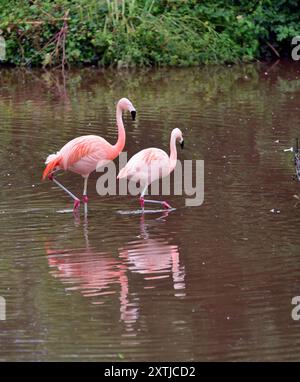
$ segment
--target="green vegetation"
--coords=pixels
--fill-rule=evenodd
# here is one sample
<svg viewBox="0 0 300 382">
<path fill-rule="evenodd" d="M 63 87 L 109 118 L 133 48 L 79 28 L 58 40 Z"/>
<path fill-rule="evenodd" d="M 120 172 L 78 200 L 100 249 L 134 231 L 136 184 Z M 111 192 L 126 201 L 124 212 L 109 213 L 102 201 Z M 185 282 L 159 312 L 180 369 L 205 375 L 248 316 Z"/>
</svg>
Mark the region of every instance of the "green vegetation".
<svg viewBox="0 0 300 382">
<path fill-rule="evenodd" d="M 182 66 L 217 63 L 232 63 L 278 56 L 290 55 L 292 37 L 300 34 L 300 11 L 298 0 L 167 0 L 16 0 L 0 0 L 0 26 L 7 45 L 7 63 L 19 65 L 41 65 L 45 66 L 91 64 L 106 66 L 111 65 L 123 67 L 161 65 Z"/>
</svg>

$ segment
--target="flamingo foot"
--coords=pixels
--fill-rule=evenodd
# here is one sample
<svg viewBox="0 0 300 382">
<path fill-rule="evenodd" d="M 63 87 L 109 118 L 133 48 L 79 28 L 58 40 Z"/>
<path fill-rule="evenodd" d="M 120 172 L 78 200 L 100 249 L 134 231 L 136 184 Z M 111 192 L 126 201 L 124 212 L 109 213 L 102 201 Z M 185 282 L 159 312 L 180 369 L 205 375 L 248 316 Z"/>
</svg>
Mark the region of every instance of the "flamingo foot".
<svg viewBox="0 0 300 382">
<path fill-rule="evenodd" d="M 163 208 L 166 209 L 172 209 L 172 208 L 165 200 L 163 203 L 162 201 Z"/>
<path fill-rule="evenodd" d="M 89 198 L 88 200 L 88 196 L 87 195 L 83 195 L 83 203 L 86 203 L 87 205 Z"/>
<path fill-rule="evenodd" d="M 80 200 L 79 199 L 75 199 L 74 202 L 73 208 L 73 212 L 76 212 L 80 206 Z"/>
<path fill-rule="evenodd" d="M 140 197 L 139 201 L 140 201 L 141 208 L 144 209 L 145 201 L 143 197 Z"/>
<path fill-rule="evenodd" d="M 51 181 L 53 181 L 54 176 L 53 173 L 51 173 L 48 175 L 48 179 Z"/>
</svg>

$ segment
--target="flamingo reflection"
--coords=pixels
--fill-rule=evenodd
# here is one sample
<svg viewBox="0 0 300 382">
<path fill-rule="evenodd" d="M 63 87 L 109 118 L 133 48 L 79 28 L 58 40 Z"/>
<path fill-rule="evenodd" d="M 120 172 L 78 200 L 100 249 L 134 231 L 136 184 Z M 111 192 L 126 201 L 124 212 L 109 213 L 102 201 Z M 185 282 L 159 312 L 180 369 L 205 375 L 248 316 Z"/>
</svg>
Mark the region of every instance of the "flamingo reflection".
<svg viewBox="0 0 300 382">
<path fill-rule="evenodd" d="M 183 296 L 185 287 L 184 278 L 184 267 L 180 264 L 178 246 L 170 243 L 165 239 L 149 237 L 148 229 L 142 216 L 140 222 L 140 236 L 137 240 L 131 241 L 119 249 L 119 257 L 115 257 L 110 252 L 99 250 L 89 244 L 87 219 L 84 225 L 85 247 L 80 249 L 56 249 L 54 243 L 49 241 L 45 245 L 51 276 L 59 278 L 64 285 L 67 292 L 78 291 L 85 297 L 89 298 L 92 304 L 104 304 L 111 295 L 119 295 L 120 313 L 120 320 L 125 322 L 128 330 L 132 330 L 132 325 L 138 320 L 140 300 L 133 284 L 129 285 L 128 273 L 133 272 L 142 275 L 145 282 L 143 288 L 156 288 L 159 279 L 171 276 L 175 296 Z M 169 214 L 165 211 L 164 218 Z"/>
<path fill-rule="evenodd" d="M 128 284 L 127 269 L 119 259 L 113 257 L 109 252 L 99 251 L 90 245 L 88 237 L 87 219 L 84 227 L 85 247 L 78 249 L 66 249 L 60 250 L 54 249 L 53 243 L 49 242 L 45 243 L 47 257 L 51 275 L 56 278 L 59 278 L 66 286 L 65 290 L 68 292 L 73 291 L 80 291 L 83 296 L 91 299 L 91 303 L 96 305 L 105 303 L 106 297 L 113 294 L 119 293 L 120 307 L 120 316 L 121 320 L 127 323 L 135 322 L 138 317 L 138 309 L 136 304 L 129 303 L 128 296 Z"/>
<path fill-rule="evenodd" d="M 149 283 L 145 287 L 152 288 L 156 286 L 154 280 L 170 277 L 169 276 L 171 272 L 173 282 L 173 287 L 175 291 L 175 296 L 184 296 L 185 282 L 185 277 L 184 266 L 180 266 L 178 245 L 169 244 L 164 238 L 157 238 L 153 239 L 149 237 L 147 227 L 144 221 L 144 215 L 142 215 L 140 222 L 140 239 L 129 242 L 125 247 L 119 249 L 120 258 L 125 260 L 129 270 L 136 273 L 142 274 L 144 278 Z M 163 216 L 160 219 L 167 216 L 169 212 L 165 212 Z"/>
</svg>

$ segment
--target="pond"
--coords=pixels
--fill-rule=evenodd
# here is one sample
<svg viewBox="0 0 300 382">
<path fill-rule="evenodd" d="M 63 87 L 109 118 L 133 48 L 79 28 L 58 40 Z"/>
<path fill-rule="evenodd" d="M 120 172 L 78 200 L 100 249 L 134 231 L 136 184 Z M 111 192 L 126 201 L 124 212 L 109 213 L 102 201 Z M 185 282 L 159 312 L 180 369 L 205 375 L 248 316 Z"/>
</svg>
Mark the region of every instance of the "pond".
<svg viewBox="0 0 300 382">
<path fill-rule="evenodd" d="M 2 69 L 0 73 L 0 177 L 1 181 L 0 218 L 1 225 L 0 292 L 6 303 L 6 319 L 0 321 L 0 361 L 88 360 L 107 361 L 300 360 L 300 322 L 292 319 L 292 297 L 300 295 L 299 268 L 300 244 L 300 185 L 294 178 L 293 154 L 282 151 L 293 145 L 300 127 L 300 70 L 298 65 L 280 61 L 272 65 L 260 64 L 188 69 L 167 69 L 121 72 L 91 68 L 78 69 L 65 73 L 34 70 Z M 99 196 L 95 188 L 99 173 L 93 173 L 89 180 L 89 212 L 75 217 L 69 210 L 72 205 L 70 198 L 48 180 L 41 181 L 45 158 L 74 137 L 87 134 L 100 135 L 112 143 L 116 141 L 115 104 L 121 96 L 131 99 L 137 111 L 137 120 L 132 122 L 129 115 L 123 115 L 127 138 L 125 149 L 130 157 L 142 148 L 157 147 L 169 151 L 170 132 L 177 126 L 183 131 L 186 149 L 177 152 L 179 160 L 204 160 L 204 204 L 187 208 L 184 195 L 172 195 L 167 199 L 176 210 L 164 213 L 120 215 L 117 211 L 139 209 L 138 198 L 130 196 Z M 82 177 L 68 171 L 58 179 L 77 195 L 82 193 Z"/>
</svg>

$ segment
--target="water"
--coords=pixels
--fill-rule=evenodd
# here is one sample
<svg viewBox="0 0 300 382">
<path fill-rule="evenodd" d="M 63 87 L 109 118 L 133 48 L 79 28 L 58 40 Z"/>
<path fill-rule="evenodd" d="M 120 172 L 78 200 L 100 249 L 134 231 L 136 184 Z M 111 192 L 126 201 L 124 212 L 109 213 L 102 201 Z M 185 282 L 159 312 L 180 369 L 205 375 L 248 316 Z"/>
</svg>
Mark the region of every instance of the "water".
<svg viewBox="0 0 300 382">
<path fill-rule="evenodd" d="M 138 361 L 189 360 L 300 360 L 300 322 L 291 319 L 292 297 L 300 294 L 299 275 L 300 224 L 299 217 L 299 183 L 292 180 L 294 169 L 291 154 L 282 151 L 292 145 L 299 132 L 300 118 L 300 66 L 282 62 L 272 66 L 262 65 L 164 70 L 124 73 L 86 69 L 72 71 L 64 78 L 59 74 L 40 71 L 0 70 L 0 170 L 1 188 L 0 211 L 1 233 L 0 270 L 0 295 L 6 298 L 7 320 L 0 322 L 0 360 L 134 360 Z M 99 134 L 111 142 L 116 141 L 115 102 L 123 96 L 131 98 L 138 112 L 136 123 L 125 116 L 128 157 L 142 148 L 153 146 L 168 149 L 170 132 L 175 126 L 182 129 L 185 139 L 185 150 L 179 152 L 179 159 L 203 159 L 205 163 L 205 201 L 201 207 L 185 207 L 184 196 L 170 196 L 167 200 L 177 210 L 152 214 L 119 214 L 118 211 L 137 210 L 137 198 L 124 196 L 99 197 L 95 185 L 99 174 L 94 173 L 89 182 L 90 204 L 88 218 L 82 214 L 76 220 L 68 210 L 73 206 L 68 197 L 49 181 L 41 182 L 45 157 L 74 137 L 85 134 Z M 76 194 L 81 195 L 83 184 L 81 177 L 67 172 L 59 179 Z"/>
</svg>

